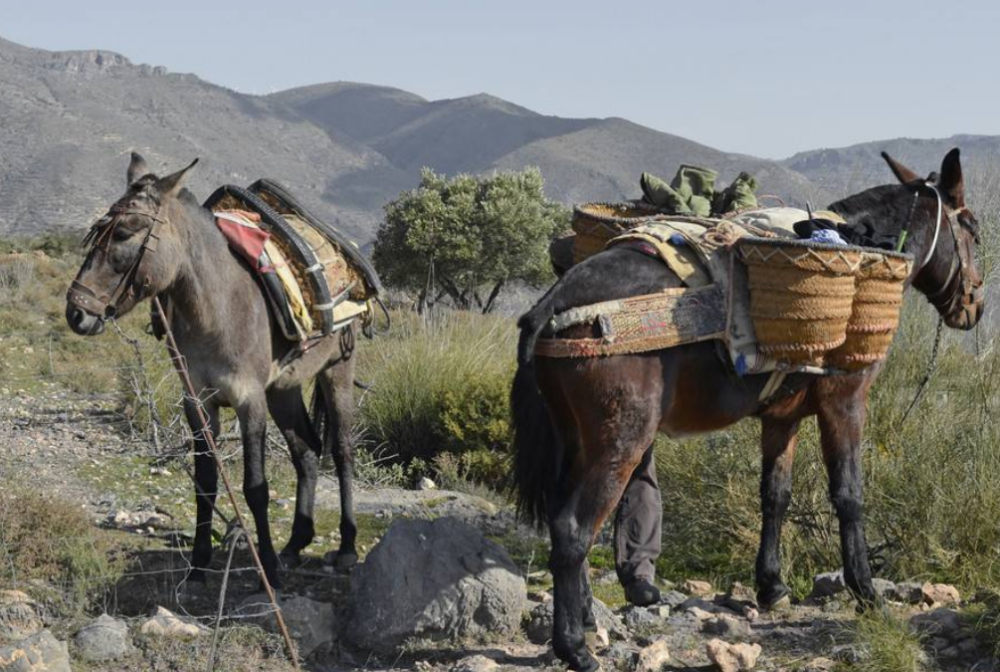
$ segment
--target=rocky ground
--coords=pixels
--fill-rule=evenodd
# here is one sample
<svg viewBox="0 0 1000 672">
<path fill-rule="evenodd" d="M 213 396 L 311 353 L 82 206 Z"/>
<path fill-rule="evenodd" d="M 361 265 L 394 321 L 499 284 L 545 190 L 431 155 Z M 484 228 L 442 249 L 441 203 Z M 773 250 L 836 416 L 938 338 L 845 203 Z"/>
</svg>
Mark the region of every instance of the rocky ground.
<svg viewBox="0 0 1000 672">
<path fill-rule="evenodd" d="M 322 563 L 322 553 L 337 544 L 338 501 L 335 480 L 326 476 L 319 485 L 316 551 L 300 567 L 286 570 L 280 604 L 308 670 L 325 671 L 356 669 L 470 670 L 475 672 L 560 668 L 547 644 L 551 628 L 551 579 L 543 569 L 544 539 L 518 525 L 507 507 L 469 494 L 431 489 L 370 488 L 357 493 L 362 563 L 351 572 L 338 572 Z M 0 671 L 159 669 L 149 660 L 150 641 L 172 641 L 207 662 L 227 555 L 218 552 L 208 583 L 196 590 L 182 583 L 192 528 L 191 488 L 182 459 L 149 453 L 148 442 L 126 438 L 108 401 L 62 393 L 0 400 L 0 475 L 79 504 L 96 525 L 134 541 L 130 565 L 103 606 L 108 614 L 92 613 L 71 622 L 54 622 L 46 607 L 23 590 L 0 591 Z M 663 603 L 645 609 L 622 606 L 613 570 L 594 569 L 595 593 L 612 604 L 596 603 L 599 630 L 590 641 L 606 670 L 795 670 L 800 672 L 845 669 L 869 655 L 852 635 L 856 614 L 838 573 L 817 576 L 811 598 L 777 611 L 760 613 L 748 588 L 693 581 L 664 585 Z M 998 669 L 964 612 L 968 603 L 950 586 L 879 582 L 890 611 L 921 634 L 928 669 L 985 671 Z M 276 619 L 259 589 L 245 549 L 237 548 L 222 608 L 228 632 L 245 632 L 248 625 L 274 633 Z M 294 493 L 286 466 L 272 466 L 272 522 L 279 538 L 288 532 Z M 274 659 L 224 669 L 285 669 Z M 0 587 L 9 578 L 0 571 Z"/>
</svg>

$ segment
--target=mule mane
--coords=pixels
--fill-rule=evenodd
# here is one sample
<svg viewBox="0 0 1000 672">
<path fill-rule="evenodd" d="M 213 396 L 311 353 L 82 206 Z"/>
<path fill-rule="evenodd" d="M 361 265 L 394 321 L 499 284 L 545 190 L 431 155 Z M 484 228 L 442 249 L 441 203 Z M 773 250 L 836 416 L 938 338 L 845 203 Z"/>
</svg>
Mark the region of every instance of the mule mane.
<svg viewBox="0 0 1000 672">
<path fill-rule="evenodd" d="M 902 185 L 881 185 L 847 197 L 831 204 L 828 209 L 844 217 L 850 224 L 861 223 L 870 224 L 876 236 L 898 235 L 909 214 L 912 203 L 913 192 Z"/>
</svg>

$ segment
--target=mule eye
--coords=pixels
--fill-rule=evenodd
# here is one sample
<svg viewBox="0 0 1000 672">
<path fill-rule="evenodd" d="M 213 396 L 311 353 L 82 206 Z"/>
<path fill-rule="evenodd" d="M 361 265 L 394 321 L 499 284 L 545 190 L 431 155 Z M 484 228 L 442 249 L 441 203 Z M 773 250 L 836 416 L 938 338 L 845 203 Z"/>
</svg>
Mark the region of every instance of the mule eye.
<svg viewBox="0 0 1000 672">
<path fill-rule="evenodd" d="M 119 226 L 115 230 L 113 234 L 113 239 L 116 241 L 122 241 L 126 240 L 132 236 L 132 232 L 124 228 Z"/>
</svg>

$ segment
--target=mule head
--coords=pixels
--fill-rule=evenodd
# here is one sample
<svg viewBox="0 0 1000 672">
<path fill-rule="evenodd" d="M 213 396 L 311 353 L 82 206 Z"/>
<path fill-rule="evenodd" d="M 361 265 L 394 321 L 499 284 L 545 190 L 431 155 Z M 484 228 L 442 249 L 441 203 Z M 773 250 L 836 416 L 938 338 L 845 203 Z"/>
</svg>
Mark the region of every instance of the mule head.
<svg viewBox="0 0 1000 672">
<path fill-rule="evenodd" d="M 949 327 L 966 330 L 973 328 L 984 314 L 983 278 L 978 267 L 976 249 L 979 242 L 979 224 L 965 201 L 964 182 L 959 149 L 954 148 L 945 156 L 940 171 L 924 179 L 883 151 L 883 157 L 898 180 L 910 190 L 914 199 L 910 214 L 907 251 L 915 256 L 912 284 L 927 296 Z"/>
<path fill-rule="evenodd" d="M 168 288 L 177 276 L 184 244 L 170 215 L 181 212 L 179 198 L 186 173 L 197 163 L 197 159 L 184 169 L 162 178 L 148 172 L 146 163 L 140 155 L 133 153 L 127 173 L 127 191 L 91 229 L 83 243 L 88 247 L 87 255 L 67 294 L 66 318 L 73 331 L 82 335 L 95 335 L 103 332 L 105 319 L 126 314 L 140 302 Z"/>
</svg>

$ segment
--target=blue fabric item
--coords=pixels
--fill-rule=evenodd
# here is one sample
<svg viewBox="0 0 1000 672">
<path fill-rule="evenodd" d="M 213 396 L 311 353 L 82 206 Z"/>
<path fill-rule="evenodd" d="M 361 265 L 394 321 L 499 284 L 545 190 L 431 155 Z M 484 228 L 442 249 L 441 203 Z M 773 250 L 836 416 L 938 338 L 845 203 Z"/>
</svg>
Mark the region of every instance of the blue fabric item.
<svg viewBox="0 0 1000 672">
<path fill-rule="evenodd" d="M 745 355 L 741 354 L 737 357 L 735 364 L 735 368 L 736 372 L 739 377 L 743 377 L 747 372 L 747 366 L 746 359 Z"/>
<path fill-rule="evenodd" d="M 686 239 L 679 233 L 673 233 L 669 239 L 670 243 L 675 246 L 682 246 L 687 244 Z"/>
<path fill-rule="evenodd" d="M 821 229 L 813 232 L 810 240 L 817 242 L 839 245 L 847 245 L 847 243 L 835 229 Z"/>
</svg>

